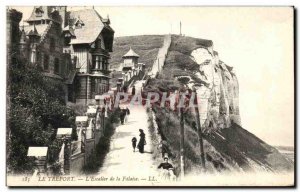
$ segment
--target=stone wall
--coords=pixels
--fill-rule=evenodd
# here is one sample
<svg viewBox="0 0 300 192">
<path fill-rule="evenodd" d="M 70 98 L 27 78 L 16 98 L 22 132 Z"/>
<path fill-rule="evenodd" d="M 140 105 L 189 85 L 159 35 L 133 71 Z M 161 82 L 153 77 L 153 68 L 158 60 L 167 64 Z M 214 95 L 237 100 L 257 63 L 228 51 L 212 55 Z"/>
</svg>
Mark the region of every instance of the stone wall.
<svg viewBox="0 0 300 192">
<path fill-rule="evenodd" d="M 79 154 L 72 156 L 70 160 L 70 174 L 77 174 L 81 172 L 83 165 L 84 167 L 85 161 L 85 153 L 79 153 Z"/>
<path fill-rule="evenodd" d="M 85 156 L 87 157 L 89 156 L 94 152 L 95 148 L 95 139 L 89 139 L 87 140 L 86 141 L 85 152 Z"/>
</svg>

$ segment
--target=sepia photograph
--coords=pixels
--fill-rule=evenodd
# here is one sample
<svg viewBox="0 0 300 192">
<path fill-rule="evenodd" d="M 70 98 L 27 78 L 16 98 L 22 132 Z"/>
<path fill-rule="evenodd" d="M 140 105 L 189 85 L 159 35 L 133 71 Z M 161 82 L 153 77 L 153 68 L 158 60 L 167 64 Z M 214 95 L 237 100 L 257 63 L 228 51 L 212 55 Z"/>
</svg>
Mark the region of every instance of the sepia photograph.
<svg viewBox="0 0 300 192">
<path fill-rule="evenodd" d="M 295 99 L 294 6 L 288 6 L 158 6 L 99 6 L 43 5 L 25 6 L 6 6 L 6 185 L 10 187 L 61 187 L 198 187 L 295 187 Z"/>
</svg>

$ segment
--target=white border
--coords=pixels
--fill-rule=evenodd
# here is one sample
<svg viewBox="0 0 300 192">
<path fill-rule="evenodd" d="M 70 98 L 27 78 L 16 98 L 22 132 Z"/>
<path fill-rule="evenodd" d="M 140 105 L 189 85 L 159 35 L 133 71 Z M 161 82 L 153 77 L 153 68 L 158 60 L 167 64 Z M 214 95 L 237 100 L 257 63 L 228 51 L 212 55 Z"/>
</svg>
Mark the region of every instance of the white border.
<svg viewBox="0 0 300 192">
<path fill-rule="evenodd" d="M 128 0 L 124 1 L 120 0 L 102 0 L 97 2 L 94 0 L 86 0 L 78 2 L 62 0 L 53 0 L 49 1 L 43 0 L 36 1 L 32 0 L 27 0 L 26 2 L 23 0 L 16 0 L 12 1 L 6 0 L 2 0 L 0 3 L 1 11 L 1 15 L 0 26 L 2 26 L 2 30 L 0 30 L 1 35 L 0 36 L 1 56 L 0 85 L 1 89 L 0 100 L 0 105 L 2 109 L 0 115 L 1 124 L 2 130 L 1 138 L 2 144 L 0 149 L 1 155 L 2 165 L 0 171 L 1 176 L 0 181 L 1 182 L 0 191 L 6 191 L 11 190 L 5 186 L 6 168 L 5 162 L 6 154 L 5 144 L 6 146 L 5 137 L 6 107 L 6 37 L 6 5 L 33 5 L 37 4 L 45 5 L 49 4 L 54 5 L 89 5 L 103 5 L 120 6 L 143 5 L 152 6 L 156 5 L 161 6 L 175 5 L 180 6 L 189 6 L 187 5 L 196 6 L 234 6 L 238 5 L 245 6 L 283 6 L 294 6 L 299 9 L 300 5 L 300 1 L 294 0 L 270 0 L 266 1 L 258 0 L 232 0 L 228 1 L 216 0 L 198 0 L 200 1 L 192 0 L 153 0 L 149 1 L 141 0 Z M 49 191 L 55 190 L 56 191 L 81 191 L 94 190 L 109 191 L 112 189 L 99 189 L 95 188 L 89 189 L 80 188 L 74 189 L 58 189 L 55 188 L 51 189 L 43 189 Z M 262 191 L 265 189 L 250 189 L 246 191 Z M 38 189 L 21 189 L 26 191 L 37 190 L 41 190 L 37 188 Z M 275 190 L 286 191 L 290 189 L 273 189 Z M 145 191 L 149 189 L 135 189 L 138 190 Z M 297 83 L 297 89 L 300 89 L 299 83 Z M 297 136 L 299 139 L 299 129 L 297 132 Z M 299 20 L 297 20 L 297 26 L 299 26 Z M 209 191 L 215 191 L 219 189 L 213 189 Z M 237 189 L 237 191 L 241 191 L 245 189 Z M 298 112 L 297 120 L 300 116 Z M 187 189 L 177 189 L 180 190 L 189 190 Z M 299 51 L 298 49 L 296 55 L 298 55 Z M 299 75 L 299 66 L 297 72 Z M 299 186 L 299 178 L 297 182 Z M 296 44 L 298 44 L 298 38 Z M 126 190 L 132 190 L 131 188 Z M 173 188 L 168 190 L 174 190 Z M 296 153 L 298 153 L 298 149 Z M 298 169 L 299 171 L 299 164 Z"/>
</svg>

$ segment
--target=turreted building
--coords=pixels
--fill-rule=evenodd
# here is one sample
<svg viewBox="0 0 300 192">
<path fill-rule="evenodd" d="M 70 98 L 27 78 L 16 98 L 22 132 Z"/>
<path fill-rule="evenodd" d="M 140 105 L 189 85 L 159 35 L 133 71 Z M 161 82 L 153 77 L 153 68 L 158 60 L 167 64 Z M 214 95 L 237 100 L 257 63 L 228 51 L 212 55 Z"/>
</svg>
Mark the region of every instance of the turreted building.
<svg viewBox="0 0 300 192">
<path fill-rule="evenodd" d="M 95 9 L 86 9 L 75 11 L 67 11 L 67 6 L 35 6 L 30 17 L 25 21 L 29 24 L 25 26 L 20 26 L 19 42 L 18 46 L 20 55 L 27 61 L 29 65 L 35 66 L 41 69 L 42 73 L 46 76 L 65 83 L 65 94 L 66 101 L 88 103 L 94 100 L 95 95 L 101 95 L 109 90 L 109 78 L 108 61 L 110 57 L 109 52 L 112 52 L 114 32 L 110 25 L 110 19 L 101 17 Z"/>
<path fill-rule="evenodd" d="M 79 85 L 76 94 L 76 101 L 88 103 L 95 99 L 95 95 L 101 95 L 109 90 L 109 62 L 110 56 L 109 52 L 112 52 L 114 34 L 114 30 L 110 26 L 110 18 L 105 19 L 100 16 L 96 10 L 92 9 L 85 9 L 83 10 L 69 12 L 68 17 L 68 25 L 63 30 L 63 34 L 65 39 L 64 52 L 69 53 L 76 58 L 76 68 L 78 72 L 76 78 Z"/>
</svg>

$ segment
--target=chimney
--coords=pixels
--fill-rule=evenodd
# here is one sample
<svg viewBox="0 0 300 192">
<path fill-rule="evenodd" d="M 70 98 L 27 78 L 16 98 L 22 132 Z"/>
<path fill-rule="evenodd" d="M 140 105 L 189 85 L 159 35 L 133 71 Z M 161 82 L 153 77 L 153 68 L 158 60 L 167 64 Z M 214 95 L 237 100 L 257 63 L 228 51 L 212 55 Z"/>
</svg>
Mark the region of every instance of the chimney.
<svg viewBox="0 0 300 192">
<path fill-rule="evenodd" d="M 62 21 L 61 25 L 62 29 L 66 27 L 67 25 L 67 17 L 66 19 L 67 15 L 67 6 L 58 6 L 56 7 L 59 12 L 59 14 L 61 17 Z"/>
</svg>

